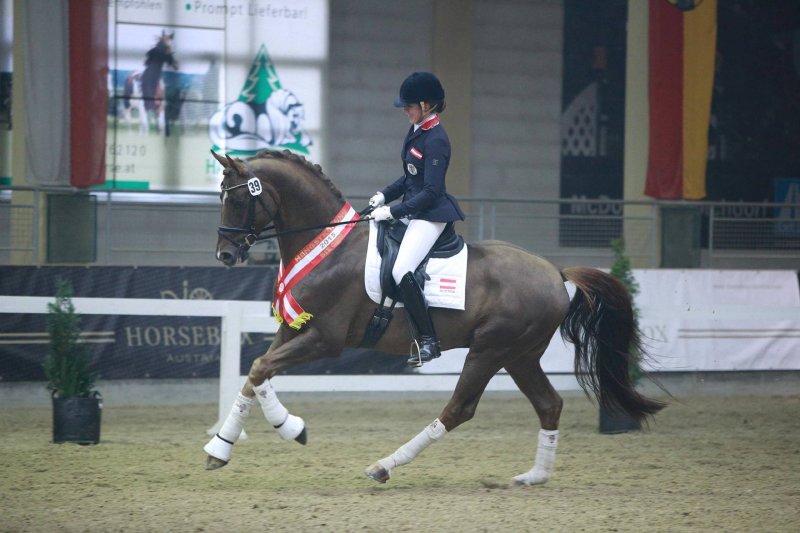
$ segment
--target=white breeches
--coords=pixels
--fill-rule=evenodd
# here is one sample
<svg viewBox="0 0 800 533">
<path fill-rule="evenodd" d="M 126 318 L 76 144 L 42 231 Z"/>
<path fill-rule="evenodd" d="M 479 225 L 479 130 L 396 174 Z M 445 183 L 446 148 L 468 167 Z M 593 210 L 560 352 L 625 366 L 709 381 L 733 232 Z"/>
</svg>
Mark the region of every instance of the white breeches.
<svg viewBox="0 0 800 533">
<path fill-rule="evenodd" d="M 415 270 L 430 251 L 434 244 L 446 227 L 446 222 L 434 222 L 417 219 L 409 220 L 407 229 L 400 246 L 395 264 L 392 271 L 393 280 L 399 285 L 404 275 Z"/>
</svg>

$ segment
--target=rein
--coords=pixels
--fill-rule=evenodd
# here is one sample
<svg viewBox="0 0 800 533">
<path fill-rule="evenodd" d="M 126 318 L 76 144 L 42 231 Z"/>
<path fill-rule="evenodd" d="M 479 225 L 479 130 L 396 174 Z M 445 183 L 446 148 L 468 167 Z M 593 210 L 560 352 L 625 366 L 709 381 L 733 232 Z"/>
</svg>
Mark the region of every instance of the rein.
<svg viewBox="0 0 800 533">
<path fill-rule="evenodd" d="M 367 221 L 372 219 L 362 217 L 370 213 L 374 208 L 370 205 L 358 212 L 359 218 L 356 220 L 324 224 L 282 231 L 268 232 L 276 229 L 274 223 L 268 225 L 257 233 L 255 228 L 256 202 L 257 200 L 262 208 L 274 219 L 263 198 L 260 183 L 260 179 L 256 177 L 249 162 L 243 161 L 247 168 L 249 178 L 247 182 L 221 189 L 224 193 L 241 187 L 248 187 L 251 193 L 248 208 L 248 214 L 247 227 L 239 227 L 222 225 L 218 226 L 218 234 L 238 248 L 240 253 L 248 251 L 250 247 L 260 242 L 276 238 L 285 235 L 307 231 Z M 227 235 L 231 233 L 245 233 L 243 240 L 238 242 Z M 257 181 L 258 194 L 254 194 L 253 180 Z"/>
</svg>

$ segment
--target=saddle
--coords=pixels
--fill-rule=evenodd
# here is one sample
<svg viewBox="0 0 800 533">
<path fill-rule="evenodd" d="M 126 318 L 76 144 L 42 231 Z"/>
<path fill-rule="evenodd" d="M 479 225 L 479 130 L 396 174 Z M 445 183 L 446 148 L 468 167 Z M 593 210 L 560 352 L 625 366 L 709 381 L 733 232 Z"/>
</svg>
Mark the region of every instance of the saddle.
<svg viewBox="0 0 800 533">
<path fill-rule="evenodd" d="M 392 270 L 398 254 L 400 245 L 407 228 L 406 224 L 395 220 L 379 222 L 377 226 L 377 242 L 378 252 L 382 259 L 380 269 L 380 281 L 384 298 L 388 297 L 394 301 L 402 301 L 400 291 L 392 276 Z M 432 258 L 446 258 L 454 256 L 460 252 L 464 245 L 463 237 L 457 234 L 454 229 L 454 224 L 450 221 L 434 244 L 431 250 L 414 272 L 414 277 L 423 289 L 426 281 L 430 279 L 425 272 L 428 260 Z"/>
<path fill-rule="evenodd" d="M 401 293 L 392 276 L 392 270 L 396 260 L 402 240 L 407 228 L 402 222 L 393 220 L 378 222 L 376 244 L 378 252 L 381 258 L 380 273 L 380 281 L 382 294 L 381 301 L 368 325 L 360 347 L 365 348 L 372 348 L 381 337 L 393 315 L 393 310 L 397 302 L 402 300 Z M 454 223 L 449 222 L 435 243 L 431 250 L 415 270 L 413 275 L 422 288 L 430 278 L 426 273 L 426 268 L 429 258 L 448 258 L 457 255 L 465 245 L 463 237 L 455 232 Z M 385 304 L 387 298 L 393 301 L 388 309 Z"/>
</svg>

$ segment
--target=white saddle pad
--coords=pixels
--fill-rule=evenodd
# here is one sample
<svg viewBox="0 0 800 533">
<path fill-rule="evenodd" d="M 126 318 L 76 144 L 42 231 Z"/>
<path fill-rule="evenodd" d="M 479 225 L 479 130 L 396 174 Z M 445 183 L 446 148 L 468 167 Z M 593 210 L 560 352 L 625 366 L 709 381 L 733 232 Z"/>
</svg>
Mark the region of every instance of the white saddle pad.
<svg viewBox="0 0 800 533">
<path fill-rule="evenodd" d="M 424 295 L 429 306 L 434 307 L 464 310 L 465 306 L 465 291 L 468 247 L 465 245 L 457 255 L 449 258 L 432 258 L 428 261 L 426 271 L 431 278 L 425 282 Z M 380 274 L 380 256 L 377 249 L 377 229 L 375 221 L 370 221 L 369 241 L 365 269 L 365 289 L 370 298 L 376 303 L 380 303 L 381 299 Z M 387 297 L 387 304 L 391 304 L 392 300 Z"/>
</svg>

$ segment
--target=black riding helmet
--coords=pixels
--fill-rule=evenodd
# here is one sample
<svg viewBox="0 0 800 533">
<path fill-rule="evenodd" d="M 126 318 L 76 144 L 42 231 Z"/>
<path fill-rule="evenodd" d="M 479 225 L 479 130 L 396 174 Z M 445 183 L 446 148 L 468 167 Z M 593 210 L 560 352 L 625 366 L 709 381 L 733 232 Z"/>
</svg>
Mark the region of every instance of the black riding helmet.
<svg viewBox="0 0 800 533">
<path fill-rule="evenodd" d="M 399 96 L 394 103 L 394 107 L 403 107 L 404 105 L 415 104 L 421 102 L 430 102 L 443 101 L 445 98 L 445 92 L 440 82 L 436 76 L 429 72 L 414 72 L 404 80 L 400 88 Z"/>
</svg>

